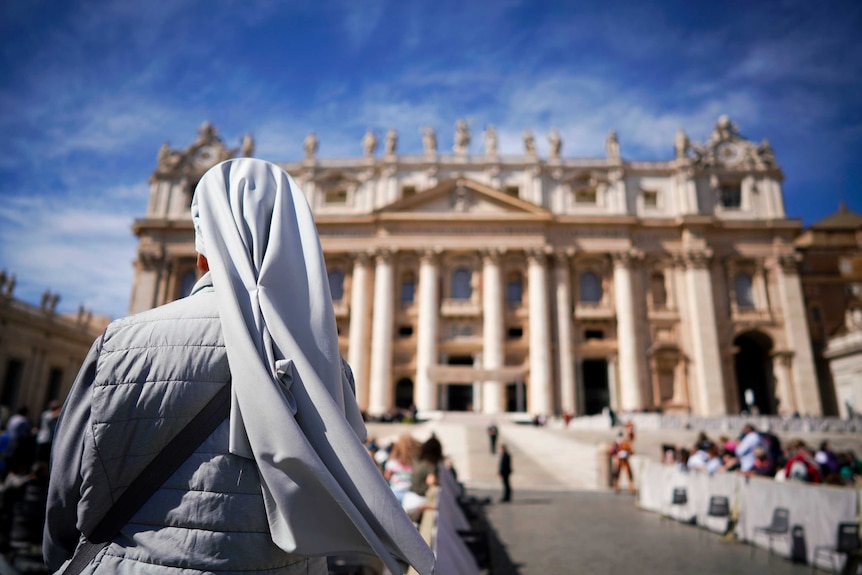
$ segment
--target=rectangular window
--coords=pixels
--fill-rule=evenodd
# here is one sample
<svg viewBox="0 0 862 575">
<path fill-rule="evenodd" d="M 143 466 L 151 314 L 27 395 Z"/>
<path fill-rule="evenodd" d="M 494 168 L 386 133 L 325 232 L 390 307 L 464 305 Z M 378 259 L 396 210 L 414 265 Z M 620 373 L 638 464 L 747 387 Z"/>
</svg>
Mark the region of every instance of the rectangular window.
<svg viewBox="0 0 862 575">
<path fill-rule="evenodd" d="M 604 339 L 604 334 L 602 330 L 585 330 L 584 335 L 584 340 L 600 340 Z"/>
<path fill-rule="evenodd" d="M 720 187 L 721 203 L 723 208 L 728 209 L 739 209 L 741 206 L 741 184 L 725 184 Z"/>
<path fill-rule="evenodd" d="M 595 189 L 580 189 L 575 192 L 575 201 L 577 204 L 590 205 L 595 205 L 597 201 L 597 195 Z"/>
<path fill-rule="evenodd" d="M 643 204 L 645 208 L 658 208 L 658 192 L 650 190 L 644 190 L 642 194 L 643 196 Z"/>
<path fill-rule="evenodd" d="M 325 195 L 325 203 L 328 205 L 343 205 L 347 203 L 347 189 L 338 189 L 336 190 L 327 191 Z"/>
<path fill-rule="evenodd" d="M 412 325 L 403 325 L 398 328 L 398 333 L 399 337 L 404 338 L 408 338 L 412 336 L 414 332 Z"/>
<path fill-rule="evenodd" d="M 517 198 L 519 197 L 519 186 L 515 185 L 507 185 L 504 189 L 504 193 L 509 196 Z"/>
<path fill-rule="evenodd" d="M 402 198 L 407 198 L 412 196 L 417 193 L 417 189 L 415 185 L 403 185 L 402 188 Z"/>
<path fill-rule="evenodd" d="M 509 339 L 519 339 L 523 337 L 523 328 L 519 326 L 509 327 L 507 333 Z"/>
</svg>

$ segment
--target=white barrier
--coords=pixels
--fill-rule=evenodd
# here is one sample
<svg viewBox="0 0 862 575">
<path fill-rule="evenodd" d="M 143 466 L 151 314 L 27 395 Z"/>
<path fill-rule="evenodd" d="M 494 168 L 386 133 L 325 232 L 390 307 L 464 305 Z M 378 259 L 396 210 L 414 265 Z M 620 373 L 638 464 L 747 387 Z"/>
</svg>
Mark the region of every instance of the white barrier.
<svg viewBox="0 0 862 575">
<path fill-rule="evenodd" d="M 789 509 L 789 523 L 791 527 L 799 524 L 803 527 L 808 562 L 812 561 L 815 547 L 819 545 L 835 546 L 838 523 L 857 521 L 857 507 L 860 495 L 856 489 L 807 484 L 795 482 L 777 482 L 769 478 L 749 477 L 734 473 L 717 473 L 712 476 L 700 471 L 682 472 L 671 466 L 640 458 L 634 466 L 639 472 L 639 506 L 643 509 L 659 513 L 684 522 L 694 518 L 699 526 L 720 532 L 725 522 L 708 520 L 707 513 L 711 496 L 720 495 L 728 497 L 731 510 L 737 509 L 739 518 L 735 531 L 738 538 L 764 548 L 769 544 L 768 538 L 762 534 L 753 535 L 755 527 L 765 527 L 771 523 L 773 511 L 777 506 Z M 779 555 L 789 558 L 791 535 L 773 539 L 772 550 Z M 687 502 L 683 505 L 671 505 L 673 490 L 676 486 L 686 488 Z M 825 557 L 820 566 L 827 567 Z"/>
<path fill-rule="evenodd" d="M 437 573 L 457 575 L 478 575 L 480 571 L 475 559 L 466 545 L 459 535 L 457 530 L 466 530 L 471 529 L 469 523 L 458 505 L 457 496 L 460 490 L 456 480 L 449 469 L 441 465 L 438 469 L 440 484 L 440 491 L 438 502 L 437 525 L 432 547 L 437 558 Z"/>
</svg>

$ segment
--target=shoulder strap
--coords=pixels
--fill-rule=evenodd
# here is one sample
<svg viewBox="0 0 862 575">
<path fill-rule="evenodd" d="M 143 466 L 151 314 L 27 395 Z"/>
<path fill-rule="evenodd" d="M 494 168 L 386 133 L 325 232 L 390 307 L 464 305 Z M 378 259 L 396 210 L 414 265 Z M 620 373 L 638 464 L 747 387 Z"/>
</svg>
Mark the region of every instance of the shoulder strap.
<svg viewBox="0 0 862 575">
<path fill-rule="evenodd" d="M 78 575 L 95 557 L 101 550 L 107 546 L 120 530 L 155 492 L 229 415 L 230 397 L 230 385 L 224 385 L 207 404 L 155 458 L 127 488 L 117 500 L 86 541 L 79 545 L 62 575 Z"/>
</svg>

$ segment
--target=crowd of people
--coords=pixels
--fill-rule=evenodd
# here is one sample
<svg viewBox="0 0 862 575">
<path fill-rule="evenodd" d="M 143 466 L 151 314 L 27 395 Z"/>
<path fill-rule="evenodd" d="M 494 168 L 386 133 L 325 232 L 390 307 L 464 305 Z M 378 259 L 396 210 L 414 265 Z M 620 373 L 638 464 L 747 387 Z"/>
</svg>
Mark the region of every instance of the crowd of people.
<svg viewBox="0 0 862 575">
<path fill-rule="evenodd" d="M 416 523 L 420 523 L 423 512 L 430 509 L 436 509 L 437 493 L 439 488 L 438 467 L 444 460 L 442 445 L 438 438 L 433 434 L 424 442 L 420 442 L 410 434 L 406 433 L 386 445 L 379 445 L 374 437 L 368 437 L 365 445 L 396 497 L 411 519 Z"/>
<path fill-rule="evenodd" d="M 746 424 L 737 438 L 722 436 L 714 440 L 702 431 L 693 446 L 663 445 L 663 462 L 672 464 L 682 471 L 702 471 L 711 475 L 718 472 L 739 472 L 743 474 L 774 478 L 778 481 L 798 481 L 810 483 L 820 483 L 839 486 L 855 486 L 862 480 L 862 462 L 853 451 L 835 452 L 827 439 L 822 441 L 816 449 L 800 439 L 795 439 L 783 444 L 775 434 L 768 431 L 758 431 L 752 424 Z"/>
<path fill-rule="evenodd" d="M 37 422 L 31 422 L 29 409 L 25 406 L 19 407 L 6 421 L 0 436 L 0 551 L 5 552 L 37 546 L 41 543 L 47 500 L 50 452 L 61 404 L 53 400 L 41 414 Z"/>
</svg>

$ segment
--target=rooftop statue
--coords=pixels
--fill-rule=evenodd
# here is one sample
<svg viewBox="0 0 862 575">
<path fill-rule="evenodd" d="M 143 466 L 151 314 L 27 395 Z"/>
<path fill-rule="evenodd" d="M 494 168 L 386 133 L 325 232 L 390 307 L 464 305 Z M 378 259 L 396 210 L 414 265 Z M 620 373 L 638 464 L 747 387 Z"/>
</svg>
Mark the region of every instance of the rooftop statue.
<svg viewBox="0 0 862 575">
<path fill-rule="evenodd" d="M 618 137 L 615 130 L 611 129 L 608 134 L 606 141 L 606 152 L 608 159 L 615 160 L 620 160 L 620 149 Z"/>
<path fill-rule="evenodd" d="M 675 158 L 678 159 L 684 159 L 687 157 L 687 153 L 690 146 L 690 142 L 688 137 L 682 128 L 679 128 L 676 133 L 674 140 Z"/>
<path fill-rule="evenodd" d="M 314 131 L 309 132 L 304 141 L 304 145 L 305 157 L 306 160 L 314 160 L 318 147 L 319 143 Z"/>
<path fill-rule="evenodd" d="M 485 133 L 485 152 L 486 156 L 496 156 L 498 153 L 498 145 L 497 134 L 493 125 L 489 124 L 486 128 Z"/>
<path fill-rule="evenodd" d="M 386 156 L 394 156 L 397 151 L 397 144 L 398 138 L 396 130 L 390 128 L 387 132 L 385 139 L 385 149 L 384 151 Z"/>
<path fill-rule="evenodd" d="M 469 150 L 469 146 L 471 139 L 469 129 L 467 124 L 462 118 L 456 121 L 455 130 L 455 134 L 453 150 L 458 155 L 466 155 Z"/>
<path fill-rule="evenodd" d="M 437 143 L 436 134 L 434 128 L 429 126 L 422 129 L 423 137 L 423 143 L 424 153 L 427 155 L 436 155 L 437 151 Z"/>
<path fill-rule="evenodd" d="M 523 135 L 523 139 L 526 155 L 531 156 L 536 156 L 535 139 L 530 129 L 526 129 Z"/>
<path fill-rule="evenodd" d="M 373 130 L 369 128 L 366 132 L 362 140 L 363 153 L 365 157 L 373 157 L 376 151 L 378 143 L 377 137 Z"/>
<path fill-rule="evenodd" d="M 555 127 L 551 131 L 548 137 L 550 158 L 553 160 L 559 160 L 562 146 L 562 140 L 559 133 Z"/>
<path fill-rule="evenodd" d="M 241 142 L 240 155 L 244 157 L 252 157 L 255 149 L 255 143 L 251 133 L 246 133 Z"/>
</svg>

